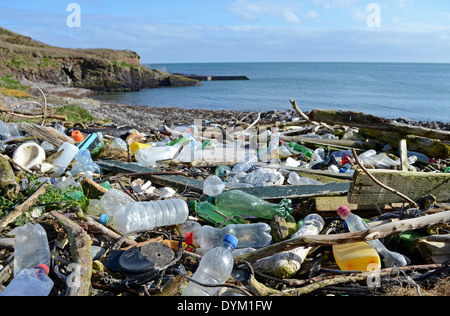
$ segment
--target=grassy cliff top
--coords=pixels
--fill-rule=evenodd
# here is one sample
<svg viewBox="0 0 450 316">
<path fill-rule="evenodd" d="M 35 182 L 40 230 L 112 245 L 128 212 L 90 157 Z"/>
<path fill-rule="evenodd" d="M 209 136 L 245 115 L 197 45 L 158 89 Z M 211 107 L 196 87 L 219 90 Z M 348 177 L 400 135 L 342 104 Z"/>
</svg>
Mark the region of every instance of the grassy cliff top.
<svg viewBox="0 0 450 316">
<path fill-rule="evenodd" d="M 135 66 L 139 65 L 140 56 L 135 52 L 127 50 L 97 49 L 74 49 L 57 47 L 51 46 L 28 37 L 8 30 L 0 27 L 0 74 L 9 74 L 21 70 L 33 70 L 37 68 L 51 66 L 51 63 L 57 60 L 92 59 L 96 59 L 113 63 L 125 64 Z"/>
</svg>

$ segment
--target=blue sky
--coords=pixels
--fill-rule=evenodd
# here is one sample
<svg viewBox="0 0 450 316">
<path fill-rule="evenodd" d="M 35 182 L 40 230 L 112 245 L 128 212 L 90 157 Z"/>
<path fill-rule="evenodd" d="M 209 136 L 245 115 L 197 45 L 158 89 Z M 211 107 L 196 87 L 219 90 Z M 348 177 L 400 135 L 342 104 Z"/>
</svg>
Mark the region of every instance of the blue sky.
<svg viewBox="0 0 450 316">
<path fill-rule="evenodd" d="M 88 0 L 69 1 L 61 0 L 0 0 L 0 26 L 32 37 L 50 45 L 75 48 L 98 48 L 129 49 L 137 52 L 141 57 L 141 63 L 213 62 L 286 62 L 290 61 L 387 62 L 450 62 L 450 0 L 381 0 L 377 1 L 349 0 L 174 0 L 167 1 L 155 0 L 142 1 L 136 0 L 122 1 Z M 68 27 L 66 20 L 70 13 L 65 10 L 70 3 L 79 3 L 81 27 Z M 379 11 L 368 10 L 369 3 L 375 3 Z M 372 24 L 374 16 L 379 17 L 380 25 Z"/>
</svg>

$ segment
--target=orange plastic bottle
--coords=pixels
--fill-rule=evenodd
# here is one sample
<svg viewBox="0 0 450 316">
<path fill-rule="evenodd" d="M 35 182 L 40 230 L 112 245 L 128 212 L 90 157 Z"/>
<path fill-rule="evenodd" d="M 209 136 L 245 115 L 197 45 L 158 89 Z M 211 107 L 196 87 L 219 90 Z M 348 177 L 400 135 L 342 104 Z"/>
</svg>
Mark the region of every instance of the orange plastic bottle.
<svg viewBox="0 0 450 316">
<path fill-rule="evenodd" d="M 381 269 L 381 262 L 380 257 L 376 250 L 371 246 L 364 242 L 357 242 L 359 243 L 354 243 L 339 245 L 332 245 L 333 252 L 336 262 L 341 270 L 346 271 L 355 271 L 370 272 L 375 271 Z"/>
<path fill-rule="evenodd" d="M 82 133 L 80 131 L 76 130 L 74 131 L 73 131 L 71 135 L 73 139 L 77 142 L 83 142 L 85 138 L 84 137 Z"/>
</svg>

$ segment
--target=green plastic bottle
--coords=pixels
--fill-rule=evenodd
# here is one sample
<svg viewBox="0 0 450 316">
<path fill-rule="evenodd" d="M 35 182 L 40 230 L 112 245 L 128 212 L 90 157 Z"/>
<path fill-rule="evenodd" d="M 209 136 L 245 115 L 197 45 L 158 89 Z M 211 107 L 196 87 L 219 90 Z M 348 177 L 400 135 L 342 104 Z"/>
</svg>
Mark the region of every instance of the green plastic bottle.
<svg viewBox="0 0 450 316">
<path fill-rule="evenodd" d="M 244 192 L 240 190 L 230 190 L 222 193 L 210 199 L 219 209 L 228 214 L 244 216 L 249 216 L 271 220 L 275 215 L 279 215 L 285 218 L 289 217 L 293 211 L 291 207 L 291 201 L 286 199 L 282 200 L 279 204 L 270 203 L 250 194 Z"/>
<path fill-rule="evenodd" d="M 302 153 L 307 157 L 311 158 L 313 153 L 313 151 L 295 142 L 291 142 L 289 143 L 289 147 L 290 147 L 297 151 Z"/>
</svg>

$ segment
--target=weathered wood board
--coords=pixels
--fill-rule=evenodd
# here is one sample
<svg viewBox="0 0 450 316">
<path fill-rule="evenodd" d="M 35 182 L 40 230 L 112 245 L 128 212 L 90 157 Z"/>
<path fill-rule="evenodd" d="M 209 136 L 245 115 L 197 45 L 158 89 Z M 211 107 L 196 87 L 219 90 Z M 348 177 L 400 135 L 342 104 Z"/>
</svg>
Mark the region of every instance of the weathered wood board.
<svg viewBox="0 0 450 316">
<path fill-rule="evenodd" d="M 183 176 L 177 175 L 154 175 L 145 177 L 148 178 L 154 183 L 161 186 L 167 186 L 171 187 L 175 189 L 192 191 L 200 193 L 204 192 L 203 191 L 203 181 Z M 100 160 L 95 162 L 104 169 L 118 173 L 137 173 L 156 172 L 161 171 L 140 166 L 136 164 L 117 161 Z"/>
<path fill-rule="evenodd" d="M 450 202 L 450 174 L 446 173 L 435 173 L 407 172 L 391 170 L 370 170 L 371 174 L 382 183 L 402 193 L 411 199 L 416 201 L 420 198 L 431 194 L 436 197 L 438 202 Z M 356 170 L 354 174 L 354 178 L 349 190 L 348 199 L 349 203 L 366 205 L 381 204 L 404 202 L 402 198 L 392 193 L 377 185 L 361 170 Z"/>
</svg>

